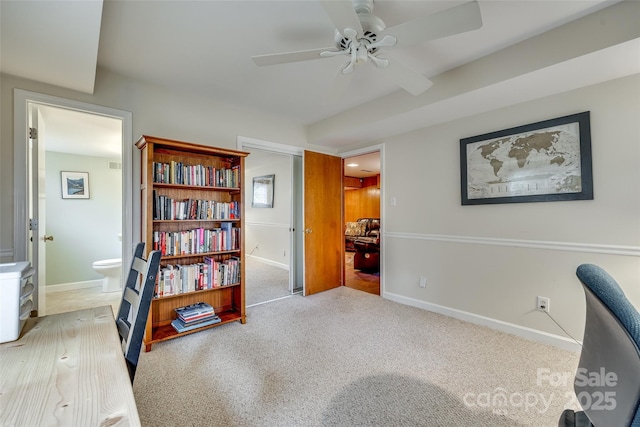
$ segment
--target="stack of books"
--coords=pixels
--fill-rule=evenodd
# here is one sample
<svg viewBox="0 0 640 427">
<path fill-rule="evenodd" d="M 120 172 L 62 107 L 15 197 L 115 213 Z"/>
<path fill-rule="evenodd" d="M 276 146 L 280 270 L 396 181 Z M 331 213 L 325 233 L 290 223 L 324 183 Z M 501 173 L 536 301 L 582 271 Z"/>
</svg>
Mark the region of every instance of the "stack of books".
<svg viewBox="0 0 640 427">
<path fill-rule="evenodd" d="M 199 302 L 194 304 L 177 308 L 175 310 L 178 317 L 170 323 L 176 331 L 180 333 L 199 328 L 220 322 L 221 320 L 215 313 L 212 306 L 203 302 Z"/>
</svg>

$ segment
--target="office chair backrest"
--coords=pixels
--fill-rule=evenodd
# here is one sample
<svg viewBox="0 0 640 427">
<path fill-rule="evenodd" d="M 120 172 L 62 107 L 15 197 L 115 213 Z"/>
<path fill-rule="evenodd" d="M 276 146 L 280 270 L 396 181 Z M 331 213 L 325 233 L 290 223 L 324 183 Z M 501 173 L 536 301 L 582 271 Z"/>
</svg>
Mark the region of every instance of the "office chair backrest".
<svg viewBox="0 0 640 427">
<path fill-rule="evenodd" d="M 116 321 L 131 382 L 133 382 L 142 344 L 151 301 L 159 268 L 161 251 L 152 251 L 147 260 L 143 258 L 145 243 L 137 243 L 126 283 L 123 291 L 123 295 Z"/>
<path fill-rule="evenodd" d="M 583 345 L 574 387 L 577 397 L 590 421 L 596 426 L 640 427 L 640 315 L 627 298 L 615 280 L 599 266 L 584 264 L 578 267 L 576 274 L 583 285 L 585 293 L 587 312 Z"/>
</svg>

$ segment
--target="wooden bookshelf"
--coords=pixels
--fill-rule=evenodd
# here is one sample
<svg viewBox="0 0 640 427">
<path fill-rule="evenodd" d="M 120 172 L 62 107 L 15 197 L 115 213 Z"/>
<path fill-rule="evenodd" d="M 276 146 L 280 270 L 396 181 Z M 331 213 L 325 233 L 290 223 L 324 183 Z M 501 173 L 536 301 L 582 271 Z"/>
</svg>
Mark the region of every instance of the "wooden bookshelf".
<svg viewBox="0 0 640 427">
<path fill-rule="evenodd" d="M 135 144 L 141 151 L 141 229 L 147 253 L 157 248 L 163 251 L 157 288 L 152 301 L 144 339 L 146 351 L 150 351 L 153 343 L 175 338 L 235 321 L 246 322 L 245 303 L 244 230 L 244 160 L 249 153 L 143 135 Z M 204 301 L 212 305 L 221 322 L 181 333 L 177 332 L 170 324 L 177 316 L 174 309 Z M 195 266 L 196 271 L 208 261 L 224 264 L 230 273 L 214 284 L 214 277 L 200 273 L 199 278 L 175 287 L 164 287 L 163 272 L 170 266 Z M 228 233 L 234 236 L 227 240 Z"/>
</svg>

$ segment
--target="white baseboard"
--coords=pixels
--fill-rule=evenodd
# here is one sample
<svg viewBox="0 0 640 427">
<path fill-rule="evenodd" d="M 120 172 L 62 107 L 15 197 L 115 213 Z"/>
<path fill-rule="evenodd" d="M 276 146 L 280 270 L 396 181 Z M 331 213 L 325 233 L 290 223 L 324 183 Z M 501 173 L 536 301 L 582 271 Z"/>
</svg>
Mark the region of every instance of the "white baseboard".
<svg viewBox="0 0 640 427">
<path fill-rule="evenodd" d="M 281 263 L 264 258 L 259 257 L 251 255 L 246 255 L 247 258 L 251 258 L 256 261 L 260 262 L 283 269 L 289 271 L 289 267 L 287 264 Z"/>
<path fill-rule="evenodd" d="M 467 312 L 411 298 L 388 292 L 384 292 L 382 297 L 403 304 L 441 314 L 461 320 L 484 326 L 534 341 L 549 345 L 579 354 L 582 349 L 580 345 L 571 339 L 530 328 Z"/>
<path fill-rule="evenodd" d="M 46 286 L 46 294 L 51 293 L 82 289 L 94 287 L 101 287 L 103 282 L 100 278 L 99 280 L 95 280 L 79 282 L 51 285 Z"/>
</svg>

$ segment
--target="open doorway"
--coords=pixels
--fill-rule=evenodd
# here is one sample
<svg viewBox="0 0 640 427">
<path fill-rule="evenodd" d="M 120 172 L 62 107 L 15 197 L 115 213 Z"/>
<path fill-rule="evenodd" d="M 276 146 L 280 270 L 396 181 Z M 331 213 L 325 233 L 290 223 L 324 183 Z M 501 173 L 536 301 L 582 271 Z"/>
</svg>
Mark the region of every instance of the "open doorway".
<svg viewBox="0 0 640 427">
<path fill-rule="evenodd" d="M 110 117 L 48 105 L 37 105 L 33 114 L 39 114 L 38 125 L 38 143 L 43 150 L 38 161 L 45 178 L 38 189 L 46 198 L 44 217 L 40 216 L 40 225 L 45 227 L 50 240 L 44 245 L 47 251 L 39 255 L 44 258 L 46 289 L 46 314 L 52 314 L 110 304 L 116 312 L 121 299 L 122 275 L 122 120 Z M 65 183 L 77 181 L 83 179 L 82 194 L 67 194 Z M 115 276 L 109 281 L 110 289 L 103 289 L 105 274 Z"/>
<path fill-rule="evenodd" d="M 93 262 L 119 257 L 122 265 L 129 265 L 131 258 L 132 236 L 131 112 L 15 89 L 14 94 L 14 142 L 16 210 L 25 214 L 14 217 L 14 258 L 29 261 L 37 271 L 32 280 L 37 290 L 33 295 L 39 317 L 51 312 L 109 304 L 100 294 L 97 302 L 75 297 L 66 299 L 90 305 L 78 307 L 47 309 L 47 294 L 53 289 L 63 292 L 95 287 L 101 295 L 103 274 L 93 269 Z M 113 130 L 113 144 L 107 143 L 103 137 L 105 122 Z M 110 146 L 109 152 L 101 155 L 96 151 Z M 91 234 L 96 231 L 108 233 L 102 237 Z M 68 132 L 59 132 L 62 126 L 69 128 Z M 98 248 L 103 248 L 109 252 L 97 253 Z M 119 301 L 121 293 L 113 291 Z M 68 273 L 82 276 L 64 276 Z M 98 129 L 95 133 L 87 129 Z"/>
<path fill-rule="evenodd" d="M 380 151 L 375 151 L 344 158 L 344 212 L 345 234 L 345 286 L 377 295 L 381 294 L 380 288 L 381 250 L 381 216 L 380 193 L 381 174 Z"/>
<path fill-rule="evenodd" d="M 244 211 L 245 217 L 245 246 L 246 250 L 245 265 L 246 303 L 248 307 L 280 299 L 302 291 L 301 244 L 300 240 L 301 230 L 301 204 L 302 160 L 301 156 L 251 147 L 244 147 L 250 154 L 245 161 L 245 193 L 247 201 Z M 271 189 L 269 203 L 259 203 L 257 192 L 264 180 L 268 180 Z"/>
</svg>

